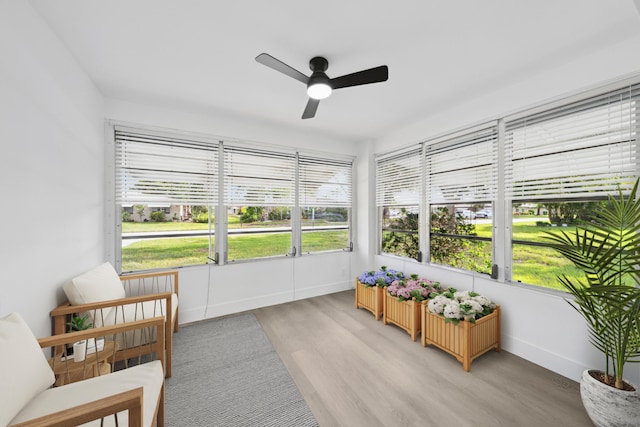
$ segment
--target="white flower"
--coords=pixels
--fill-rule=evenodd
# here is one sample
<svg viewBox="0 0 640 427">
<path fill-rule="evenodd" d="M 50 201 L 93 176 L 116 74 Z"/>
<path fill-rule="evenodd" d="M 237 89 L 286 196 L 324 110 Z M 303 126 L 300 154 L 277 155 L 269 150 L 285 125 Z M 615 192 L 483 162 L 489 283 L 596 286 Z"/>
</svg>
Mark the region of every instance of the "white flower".
<svg viewBox="0 0 640 427">
<path fill-rule="evenodd" d="M 473 316 L 478 313 L 480 313 L 483 311 L 483 307 L 477 302 L 471 299 L 470 299 L 461 303 L 462 309 L 465 315 Z"/>
<path fill-rule="evenodd" d="M 473 321 L 478 317 L 486 314 L 492 311 L 496 307 L 495 303 L 485 296 L 469 291 L 455 291 L 453 294 L 445 289 L 441 294 L 433 297 L 429 302 L 427 307 L 430 312 L 441 315 L 447 319 L 455 320 L 456 325 L 458 320 L 467 319 Z M 490 310 L 485 309 L 490 308 Z"/>
<path fill-rule="evenodd" d="M 443 314 L 445 318 L 455 319 L 459 319 L 462 317 L 459 302 L 455 300 L 449 300 L 449 301 L 444 308 Z"/>
<path fill-rule="evenodd" d="M 429 311 L 436 314 L 442 314 L 444 310 L 446 303 L 451 300 L 441 295 L 438 295 L 433 299 L 429 301 L 428 306 Z"/>
<path fill-rule="evenodd" d="M 484 307 L 489 306 L 491 306 L 492 303 L 490 299 L 483 295 L 478 295 L 470 298 L 472 300 L 478 303 Z"/>
<path fill-rule="evenodd" d="M 470 298 L 469 293 L 469 291 L 458 291 L 454 293 L 454 298 L 460 302 L 468 300 Z"/>
</svg>

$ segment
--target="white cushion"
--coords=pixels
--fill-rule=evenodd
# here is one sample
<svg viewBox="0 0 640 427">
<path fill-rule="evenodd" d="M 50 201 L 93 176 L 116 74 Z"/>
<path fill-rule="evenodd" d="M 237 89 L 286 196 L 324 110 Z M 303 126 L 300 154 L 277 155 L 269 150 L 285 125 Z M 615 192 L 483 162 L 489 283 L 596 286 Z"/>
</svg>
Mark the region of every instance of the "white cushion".
<svg viewBox="0 0 640 427">
<path fill-rule="evenodd" d="M 17 313 L 13 313 L 0 319 L 0 368 L 0 404 L 2 408 L 0 412 L 0 426 L 5 426 L 21 411 L 23 407 L 37 395 L 52 385 L 55 380 L 54 374 L 50 368 L 41 348 L 29 327 Z"/>
<path fill-rule="evenodd" d="M 164 380 L 164 373 L 161 362 L 157 360 L 152 362 L 96 377 L 43 391 L 39 394 L 12 420 L 12 424 L 22 422 L 93 401 L 142 386 L 144 387 L 143 394 L 143 426 L 151 426 Z M 124 411 L 118 414 L 118 425 L 123 426 L 128 426 L 128 411 Z M 105 419 L 105 426 L 115 426 L 114 416 L 110 416 Z M 90 426 L 100 426 L 100 419 L 83 425 Z"/>
<path fill-rule="evenodd" d="M 110 263 L 106 262 L 72 279 L 63 285 L 64 291 L 71 305 L 79 305 L 89 303 L 107 301 L 126 297 L 125 290 L 117 273 Z M 81 316 L 88 315 L 90 321 L 97 327 L 103 326 L 99 315 L 97 319 L 93 319 L 93 312 L 87 312 L 85 313 L 80 313 Z M 112 313 L 112 308 L 108 308 L 103 310 L 102 316 L 108 316 Z"/>
<path fill-rule="evenodd" d="M 110 263 L 106 262 L 72 279 L 63 285 L 64 292 L 72 305 L 76 305 L 125 298 L 125 290 L 117 273 Z"/>
</svg>

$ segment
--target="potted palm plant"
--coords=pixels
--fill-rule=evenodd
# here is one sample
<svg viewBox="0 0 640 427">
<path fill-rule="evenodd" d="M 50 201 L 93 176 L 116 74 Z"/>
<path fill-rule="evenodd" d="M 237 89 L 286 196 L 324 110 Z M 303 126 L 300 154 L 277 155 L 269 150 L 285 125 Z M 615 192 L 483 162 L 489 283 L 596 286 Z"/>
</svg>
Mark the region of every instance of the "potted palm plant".
<svg viewBox="0 0 640 427">
<path fill-rule="evenodd" d="M 640 362 L 640 273 L 638 269 L 640 258 L 640 200 L 635 199 L 640 181 L 636 181 L 630 195 L 625 197 L 621 189 L 618 197 L 610 197 L 605 207 L 590 216 L 589 220 L 576 228 L 575 233 L 548 234 L 547 238 L 551 240 L 555 249 L 569 260 L 584 273 L 584 278 L 576 280 L 564 275 L 558 278 L 563 287 L 574 297 L 567 302 L 580 313 L 587 323 L 591 343 L 605 356 L 603 370 L 587 370 L 583 372 L 580 388 L 582 401 L 588 414 L 596 426 L 636 426 L 640 417 L 640 394 L 636 386 L 624 380 L 624 369 L 628 362 Z"/>
</svg>

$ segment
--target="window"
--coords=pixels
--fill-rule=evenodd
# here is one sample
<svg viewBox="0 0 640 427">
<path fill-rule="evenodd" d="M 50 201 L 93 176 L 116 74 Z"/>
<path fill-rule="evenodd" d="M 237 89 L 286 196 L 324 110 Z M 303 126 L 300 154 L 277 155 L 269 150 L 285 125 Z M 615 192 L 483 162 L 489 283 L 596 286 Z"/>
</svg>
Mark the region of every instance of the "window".
<svg viewBox="0 0 640 427">
<path fill-rule="evenodd" d="M 238 141 L 219 141 L 205 137 L 178 135 L 167 132 L 136 129 L 114 124 L 115 207 L 120 213 L 116 221 L 118 229 L 115 259 L 116 268 L 123 272 L 177 267 L 212 262 L 223 264 L 234 261 L 281 256 L 301 255 L 300 245 L 305 254 L 350 249 L 351 245 L 350 229 L 351 219 L 353 158 L 318 154 L 306 154 L 267 145 Z"/>
<path fill-rule="evenodd" d="M 421 145 L 402 152 L 376 159 L 376 204 L 379 210 L 380 252 L 420 260 L 421 260 L 419 229 L 420 195 L 422 186 Z"/>
<path fill-rule="evenodd" d="M 213 252 L 213 217 L 207 213 L 212 211 L 206 207 L 217 204 L 217 192 L 213 191 L 217 184 L 218 143 L 170 137 L 118 127 L 115 131 L 116 177 L 116 201 L 121 211 L 121 258 L 115 262 L 122 272 L 181 266 L 206 263 Z M 198 217 L 193 217 L 193 211 L 198 212 Z"/>
<path fill-rule="evenodd" d="M 591 212 L 606 204 L 608 195 L 617 195 L 619 189 L 628 194 L 640 172 L 638 153 L 640 75 L 619 84 L 531 109 L 482 125 L 376 157 L 376 204 L 378 209 L 379 253 L 416 259 L 422 262 L 491 274 L 507 281 L 524 283 L 560 290 L 557 275 L 575 276 L 581 273 L 549 246 L 548 234 L 570 231 Z"/>
<path fill-rule="evenodd" d="M 292 236 L 291 213 L 294 205 L 295 185 L 295 155 L 291 153 L 260 150 L 238 144 L 224 144 L 224 185 L 225 191 L 224 204 L 227 210 L 228 228 L 228 261 L 276 256 L 285 256 L 292 251 Z"/>
<path fill-rule="evenodd" d="M 505 192 L 512 205 L 512 256 L 511 280 L 551 288 L 559 288 L 556 277 L 561 274 L 574 275 L 579 274 L 572 265 L 548 247 L 544 232 L 568 231 L 589 212 L 606 202 L 606 195 L 617 192 L 618 187 L 628 193 L 637 175 L 637 156 L 638 110 L 636 105 L 640 95 L 640 85 L 633 85 L 521 117 L 506 120 Z"/>
<path fill-rule="evenodd" d="M 427 177 L 427 197 L 430 207 L 429 242 L 430 262 L 467 270 L 490 274 L 492 269 L 492 234 L 493 201 L 496 197 L 497 185 L 497 125 L 492 126 L 431 143 L 425 147 L 425 161 Z"/>
<path fill-rule="evenodd" d="M 301 234 L 301 252 L 306 254 L 316 252 L 335 250 L 343 250 L 350 247 L 350 213 L 352 201 L 351 187 L 352 177 L 352 161 L 330 160 L 301 154 L 298 159 L 299 186 L 298 201 L 300 208 Z"/>
</svg>

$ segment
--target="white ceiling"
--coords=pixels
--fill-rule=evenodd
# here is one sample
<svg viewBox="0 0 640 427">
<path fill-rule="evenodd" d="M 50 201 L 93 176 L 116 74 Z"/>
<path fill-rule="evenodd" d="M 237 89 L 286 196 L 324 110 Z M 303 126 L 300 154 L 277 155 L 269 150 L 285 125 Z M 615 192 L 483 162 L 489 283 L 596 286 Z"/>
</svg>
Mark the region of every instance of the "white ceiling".
<svg viewBox="0 0 640 427">
<path fill-rule="evenodd" d="M 640 33 L 639 0 L 451 0 L 447 1 L 408 0 L 392 2 L 387 0 L 326 0 L 318 3 L 299 0 L 242 1 L 182 0 L 30 0 L 32 4 L 77 59 L 105 97 L 206 112 L 239 115 L 249 122 L 256 121 L 357 141 L 375 138 L 461 101 L 486 94 L 506 84 L 523 80 L 548 68 Z M 388 82 L 337 90 L 321 103 L 314 119 L 300 120 L 307 99 L 304 85 L 254 61 L 255 56 L 265 51 L 309 76 L 308 60 L 318 55 L 328 58 L 330 78 L 381 65 L 389 65 Z"/>
</svg>

